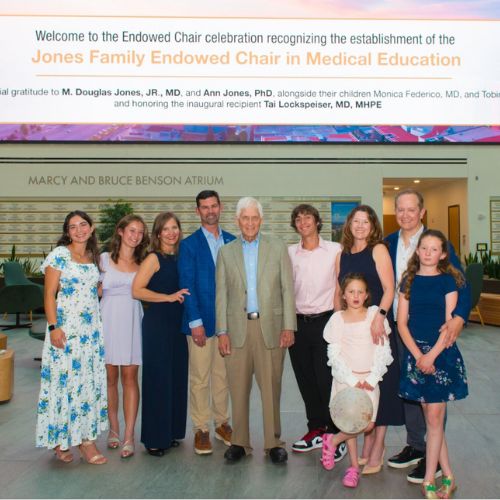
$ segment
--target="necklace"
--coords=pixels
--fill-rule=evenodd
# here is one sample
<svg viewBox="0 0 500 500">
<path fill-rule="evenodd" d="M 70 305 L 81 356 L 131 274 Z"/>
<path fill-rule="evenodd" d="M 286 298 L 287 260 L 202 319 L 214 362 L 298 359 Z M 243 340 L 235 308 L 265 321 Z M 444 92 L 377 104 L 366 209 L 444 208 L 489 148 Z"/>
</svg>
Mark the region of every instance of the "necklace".
<svg viewBox="0 0 500 500">
<path fill-rule="evenodd" d="M 80 262 L 86 259 L 87 257 L 87 252 L 83 253 L 84 254 L 79 254 L 73 251 L 70 251 L 72 257 L 75 261 Z"/>
</svg>

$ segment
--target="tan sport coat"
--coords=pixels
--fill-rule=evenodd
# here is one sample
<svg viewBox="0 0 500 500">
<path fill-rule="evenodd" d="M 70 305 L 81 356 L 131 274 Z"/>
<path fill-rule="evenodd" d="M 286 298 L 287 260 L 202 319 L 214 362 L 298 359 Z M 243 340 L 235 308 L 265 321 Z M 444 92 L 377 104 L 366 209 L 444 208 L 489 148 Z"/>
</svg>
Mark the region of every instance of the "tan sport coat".
<svg viewBox="0 0 500 500">
<path fill-rule="evenodd" d="M 259 240 L 257 282 L 257 289 L 261 328 L 265 344 L 268 349 L 279 347 L 280 334 L 282 330 L 296 330 L 296 320 L 294 290 L 291 264 L 286 245 L 280 239 L 260 233 Z M 220 248 L 217 261 L 216 278 L 216 332 L 224 331 L 229 335 L 232 347 L 240 348 L 244 345 L 247 329 L 247 320 L 246 301 L 247 285 L 243 254 L 241 237 Z"/>
</svg>

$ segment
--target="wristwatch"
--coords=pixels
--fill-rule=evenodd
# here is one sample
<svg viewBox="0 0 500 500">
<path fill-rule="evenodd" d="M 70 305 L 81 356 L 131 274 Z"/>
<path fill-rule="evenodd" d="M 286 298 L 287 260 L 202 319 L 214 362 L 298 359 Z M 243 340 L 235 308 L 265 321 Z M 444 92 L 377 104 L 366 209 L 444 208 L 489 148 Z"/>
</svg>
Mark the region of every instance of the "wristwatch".
<svg viewBox="0 0 500 500">
<path fill-rule="evenodd" d="M 48 327 L 49 332 L 51 332 L 57 328 L 58 327 L 54 324 L 49 324 Z"/>
<path fill-rule="evenodd" d="M 387 315 L 387 311 L 385 309 L 379 308 L 379 311 L 378 311 L 381 315 L 385 316 Z"/>
</svg>

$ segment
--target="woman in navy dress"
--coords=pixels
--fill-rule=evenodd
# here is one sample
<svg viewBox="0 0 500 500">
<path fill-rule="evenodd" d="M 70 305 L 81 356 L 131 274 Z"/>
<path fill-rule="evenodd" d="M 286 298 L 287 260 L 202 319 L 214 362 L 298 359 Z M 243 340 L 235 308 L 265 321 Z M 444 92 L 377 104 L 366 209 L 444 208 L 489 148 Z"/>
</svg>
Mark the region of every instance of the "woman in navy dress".
<svg viewBox="0 0 500 500">
<path fill-rule="evenodd" d="M 382 468 L 385 449 L 385 436 L 388 425 L 403 425 L 404 419 L 402 400 L 398 397 L 399 387 L 399 365 L 392 308 L 395 287 L 393 267 L 389 253 L 383 241 L 383 235 L 379 220 L 374 210 L 366 205 L 360 205 L 352 210 L 344 224 L 341 244 L 343 248 L 342 252 L 338 255 L 336 265 L 340 284 L 348 273 L 362 273 L 368 282 L 371 304 L 380 307 L 371 325 L 371 331 L 375 344 L 381 341 L 389 342 L 394 362 L 388 366 L 388 370 L 380 384 L 380 401 L 374 430 L 366 435 L 359 464 L 364 466 L 362 474 L 371 474 L 379 472 Z M 392 332 L 387 340 L 384 328 L 384 318 L 387 317 Z M 340 294 L 336 293 L 335 300 L 335 310 L 341 310 Z M 338 285 L 336 292 L 341 289 Z"/>
<path fill-rule="evenodd" d="M 461 273 L 449 264 L 447 253 L 448 245 L 445 237 L 441 232 L 434 230 L 426 230 L 420 236 L 415 253 L 409 261 L 407 271 L 403 276 L 398 309 L 398 325 L 400 334 L 405 346 L 402 368 L 403 372 L 400 385 L 400 393 L 403 398 L 421 402 L 427 426 L 426 461 L 426 470 L 423 485 L 423 493 L 426 498 L 450 498 L 456 487 L 449 460 L 447 445 L 444 435 L 444 421 L 447 401 L 462 399 L 466 397 L 468 393 L 466 373 L 462 357 L 456 343 L 446 348 L 445 334 L 440 334 L 439 329 L 444 322 L 450 319 L 457 302 L 457 289 L 465 283 Z M 437 491 L 434 481 L 438 460 L 443 472 L 442 485 Z"/>
<path fill-rule="evenodd" d="M 181 334 L 181 325 L 184 295 L 188 293 L 187 289 L 179 289 L 177 266 L 177 255 L 180 240 L 182 236 L 180 221 L 172 212 L 159 213 L 154 222 L 151 239 L 151 252 L 141 264 L 133 283 L 132 289 L 134 298 L 150 303 L 145 311 L 142 325 L 143 345 L 142 408 L 142 422 L 141 441 L 151 455 L 162 456 L 166 450 L 179 444 L 177 440 L 185 437 L 187 406 L 188 351 L 185 335 Z"/>
</svg>

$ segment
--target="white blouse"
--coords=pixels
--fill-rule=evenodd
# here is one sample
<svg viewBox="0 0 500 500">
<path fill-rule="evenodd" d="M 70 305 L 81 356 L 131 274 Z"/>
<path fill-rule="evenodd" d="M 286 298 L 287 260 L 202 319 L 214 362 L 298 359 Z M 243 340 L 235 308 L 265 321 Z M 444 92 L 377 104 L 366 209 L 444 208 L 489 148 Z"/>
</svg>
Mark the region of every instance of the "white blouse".
<svg viewBox="0 0 500 500">
<path fill-rule="evenodd" d="M 364 380 L 373 387 L 381 381 L 383 376 L 387 371 L 387 366 L 393 362 L 389 341 L 385 339 L 384 343 L 374 344 L 370 330 L 370 326 L 374 317 L 378 312 L 378 306 L 369 306 L 365 320 L 353 323 L 344 322 L 341 311 L 334 313 L 326 325 L 323 336 L 328 343 L 328 364 L 331 368 L 333 377 L 336 382 L 346 384 L 353 387 L 358 383 L 359 379 L 353 372 L 370 372 Z M 385 332 L 389 335 L 391 331 L 388 321 L 384 319 Z"/>
</svg>

